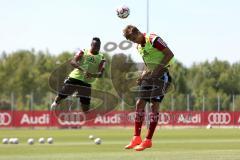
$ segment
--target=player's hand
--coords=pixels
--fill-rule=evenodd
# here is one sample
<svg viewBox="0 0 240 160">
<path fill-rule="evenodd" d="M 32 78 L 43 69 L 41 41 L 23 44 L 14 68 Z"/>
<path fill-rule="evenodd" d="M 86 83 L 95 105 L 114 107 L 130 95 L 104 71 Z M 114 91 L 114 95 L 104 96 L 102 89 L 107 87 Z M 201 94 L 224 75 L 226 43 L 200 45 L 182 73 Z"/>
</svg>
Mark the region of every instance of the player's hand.
<svg viewBox="0 0 240 160">
<path fill-rule="evenodd" d="M 77 66 L 79 67 L 75 67 L 78 69 L 83 72 L 84 72 L 84 70 L 81 66 Z"/>
<path fill-rule="evenodd" d="M 158 71 L 153 71 L 151 74 L 151 78 L 157 78 L 162 74 Z"/>
<path fill-rule="evenodd" d="M 161 77 L 161 76 L 163 73 L 163 67 L 159 67 L 157 68 L 152 71 L 150 76 L 152 77 L 150 78 L 157 78 Z"/>
<path fill-rule="evenodd" d="M 85 74 L 86 78 L 98 78 L 102 73 L 101 72 L 93 74 L 93 73 L 86 72 Z"/>
<path fill-rule="evenodd" d="M 142 76 L 141 74 L 141 79 L 148 79 L 151 74 L 151 71 L 146 70 L 148 71 L 143 71 Z"/>
<path fill-rule="evenodd" d="M 94 75 L 88 72 L 85 72 L 85 76 L 86 78 L 90 78 L 94 77 Z"/>
<path fill-rule="evenodd" d="M 137 79 L 136 82 L 138 85 L 141 85 L 142 81 L 141 77 Z"/>
<path fill-rule="evenodd" d="M 144 79 L 148 79 L 150 74 L 152 73 L 149 71 L 143 71 L 141 76 L 136 80 L 138 81 L 136 81 L 138 85 L 141 85 L 141 83 Z"/>
</svg>

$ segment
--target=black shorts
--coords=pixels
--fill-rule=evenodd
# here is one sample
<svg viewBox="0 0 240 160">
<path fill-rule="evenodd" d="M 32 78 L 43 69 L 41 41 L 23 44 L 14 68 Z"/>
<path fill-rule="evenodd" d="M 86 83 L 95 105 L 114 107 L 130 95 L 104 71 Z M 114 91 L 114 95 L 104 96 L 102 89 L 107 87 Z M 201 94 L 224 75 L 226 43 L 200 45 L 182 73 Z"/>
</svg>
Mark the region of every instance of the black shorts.
<svg viewBox="0 0 240 160">
<path fill-rule="evenodd" d="M 172 80 L 170 75 L 168 71 L 169 70 L 166 70 L 161 77 L 157 78 L 152 78 L 144 79 L 141 84 L 140 86 L 140 90 L 138 96 L 138 98 L 142 99 L 148 102 L 160 102 L 163 100 L 164 96 L 168 89 L 170 85 Z"/>
<path fill-rule="evenodd" d="M 64 84 L 60 91 L 59 90 L 58 96 L 64 99 L 65 98 L 68 96 L 72 95 L 75 92 L 77 92 L 77 97 L 79 97 L 82 104 L 89 105 L 91 100 L 91 84 L 86 83 L 80 80 L 68 77 L 64 82 Z"/>
</svg>

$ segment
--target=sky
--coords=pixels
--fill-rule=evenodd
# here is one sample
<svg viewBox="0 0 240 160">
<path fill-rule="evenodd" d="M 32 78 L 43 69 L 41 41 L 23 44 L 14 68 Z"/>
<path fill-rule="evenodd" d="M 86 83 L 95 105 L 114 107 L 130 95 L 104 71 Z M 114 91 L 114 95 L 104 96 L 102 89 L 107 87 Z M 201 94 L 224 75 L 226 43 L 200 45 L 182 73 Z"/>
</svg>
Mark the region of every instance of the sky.
<svg viewBox="0 0 240 160">
<path fill-rule="evenodd" d="M 0 0 L 0 52 L 4 51 L 8 53 L 21 49 L 47 50 L 53 54 L 58 54 L 64 51 L 72 52 L 78 48 L 89 48 L 92 37 L 100 37 L 102 42 L 102 50 L 107 42 L 114 42 L 118 44 L 124 40 L 122 33 L 123 28 L 129 24 L 135 25 L 143 32 L 147 32 L 146 4 L 146 0 L 51 0 Z M 169 0 L 165 1 L 161 0 L 149 0 L 149 31 L 157 34 L 167 43 L 169 47 L 174 53 L 176 58 L 186 66 L 190 66 L 194 63 L 198 63 L 207 60 L 212 61 L 215 57 L 221 60 L 226 60 L 232 63 L 240 61 L 240 47 L 239 43 L 240 33 L 240 8 L 240 0 Z M 131 49 L 125 50 L 117 49 L 111 52 L 111 55 L 119 53 L 131 54 L 133 59 L 138 62 L 141 62 L 141 58 L 137 53 L 136 49 L 133 46 Z M 115 9 L 124 4 L 130 8 L 130 16 L 126 19 L 121 19 L 117 17 Z"/>
</svg>

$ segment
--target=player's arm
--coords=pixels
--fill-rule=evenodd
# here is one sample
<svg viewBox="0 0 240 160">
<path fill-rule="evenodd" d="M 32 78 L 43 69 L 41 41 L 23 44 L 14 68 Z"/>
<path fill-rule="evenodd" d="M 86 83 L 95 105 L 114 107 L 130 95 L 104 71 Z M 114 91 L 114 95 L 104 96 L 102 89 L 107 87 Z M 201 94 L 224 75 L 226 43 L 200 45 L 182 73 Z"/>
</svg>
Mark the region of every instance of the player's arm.
<svg viewBox="0 0 240 160">
<path fill-rule="evenodd" d="M 105 59 L 102 59 L 99 65 L 98 73 L 97 77 L 100 78 L 102 77 L 105 69 L 106 61 Z"/>
<path fill-rule="evenodd" d="M 84 53 L 82 50 L 78 50 L 80 51 L 76 52 L 75 56 L 73 58 L 70 63 L 73 67 L 83 71 L 83 70 L 78 62 L 82 57 Z"/>
<path fill-rule="evenodd" d="M 105 58 L 104 60 L 103 58 L 99 64 L 98 72 L 96 73 L 90 73 L 88 72 L 86 73 L 88 77 L 99 78 L 101 78 L 103 75 L 103 71 L 104 73 L 106 63 Z"/>
<path fill-rule="evenodd" d="M 160 51 L 164 54 L 164 56 L 161 62 L 160 63 L 155 69 L 152 73 L 153 77 L 155 75 L 157 75 L 161 74 L 161 72 L 163 69 L 169 62 L 174 56 L 173 52 L 169 49 L 166 43 L 159 37 L 157 37 L 152 43 L 154 48 L 158 49 Z"/>
<path fill-rule="evenodd" d="M 151 73 L 147 68 L 146 66 L 145 66 L 140 76 L 137 80 L 138 81 L 136 81 L 138 85 L 141 85 L 142 80 L 147 78 Z"/>
</svg>

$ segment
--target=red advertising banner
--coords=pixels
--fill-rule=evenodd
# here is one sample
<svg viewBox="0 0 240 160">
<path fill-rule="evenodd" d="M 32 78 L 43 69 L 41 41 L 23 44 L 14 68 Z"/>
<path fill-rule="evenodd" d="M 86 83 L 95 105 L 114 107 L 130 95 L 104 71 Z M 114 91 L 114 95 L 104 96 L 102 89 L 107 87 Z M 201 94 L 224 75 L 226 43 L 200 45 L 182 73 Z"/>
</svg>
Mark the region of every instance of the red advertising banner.
<svg viewBox="0 0 240 160">
<path fill-rule="evenodd" d="M 0 111 L 0 127 L 66 127 L 89 126 L 133 126 L 135 117 L 135 112 L 121 111 L 114 111 L 107 113 L 103 114 L 99 113 L 92 114 L 92 116 L 86 115 L 82 112 L 59 112 L 57 115 L 52 113 L 51 111 Z M 203 126 L 207 125 L 218 126 L 236 126 L 240 125 L 240 112 L 218 112 L 210 111 L 206 112 L 184 111 L 173 111 L 169 112 L 160 112 L 159 115 L 158 126 Z"/>
</svg>

